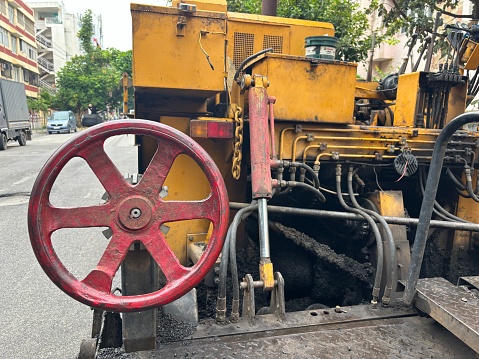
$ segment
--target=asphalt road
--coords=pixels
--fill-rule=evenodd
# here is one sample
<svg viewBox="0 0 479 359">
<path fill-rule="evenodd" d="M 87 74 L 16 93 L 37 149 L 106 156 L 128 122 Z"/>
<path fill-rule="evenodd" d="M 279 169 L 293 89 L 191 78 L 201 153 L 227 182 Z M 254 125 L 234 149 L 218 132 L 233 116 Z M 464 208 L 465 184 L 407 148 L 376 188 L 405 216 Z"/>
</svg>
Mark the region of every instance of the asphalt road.
<svg viewBox="0 0 479 359">
<path fill-rule="evenodd" d="M 2 246 L 0 253 L 0 358 L 5 359 L 72 359 L 76 357 L 82 339 L 87 338 L 91 332 L 91 309 L 72 299 L 52 283 L 41 268 L 31 248 L 27 225 L 27 212 L 29 199 L 35 200 L 35 195 L 30 193 L 41 167 L 60 145 L 76 134 L 56 134 L 52 135 L 34 134 L 33 140 L 27 142 L 27 147 L 20 147 L 17 143 L 9 142 L 7 150 L 0 152 L 0 239 Z M 106 247 L 107 241 L 101 232 L 104 228 L 61 230 L 52 235 L 53 247 L 68 270 L 81 279 L 92 270 Z M 92 205 L 100 203 L 104 190 L 85 161 L 75 158 L 65 166 L 54 184 L 50 198 L 52 203 L 59 207 L 75 207 Z M 109 139 L 105 144 L 105 149 L 122 173 L 133 173 L 137 169 L 133 136 L 119 136 Z"/>
</svg>

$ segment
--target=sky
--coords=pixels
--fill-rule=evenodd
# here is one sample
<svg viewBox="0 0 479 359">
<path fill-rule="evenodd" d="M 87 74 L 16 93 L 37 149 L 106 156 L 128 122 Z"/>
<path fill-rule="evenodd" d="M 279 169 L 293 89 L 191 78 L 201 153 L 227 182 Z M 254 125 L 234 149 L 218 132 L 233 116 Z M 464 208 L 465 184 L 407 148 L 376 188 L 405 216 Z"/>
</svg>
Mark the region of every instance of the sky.
<svg viewBox="0 0 479 359">
<path fill-rule="evenodd" d="M 113 1 L 97 0 L 63 0 L 66 11 L 73 14 L 82 14 L 89 9 L 96 15 L 101 15 L 103 26 L 103 48 L 113 47 L 123 51 L 132 50 L 132 30 L 130 10 L 130 2 L 145 4 L 149 4 L 165 6 L 165 0 L 117 0 Z"/>
</svg>

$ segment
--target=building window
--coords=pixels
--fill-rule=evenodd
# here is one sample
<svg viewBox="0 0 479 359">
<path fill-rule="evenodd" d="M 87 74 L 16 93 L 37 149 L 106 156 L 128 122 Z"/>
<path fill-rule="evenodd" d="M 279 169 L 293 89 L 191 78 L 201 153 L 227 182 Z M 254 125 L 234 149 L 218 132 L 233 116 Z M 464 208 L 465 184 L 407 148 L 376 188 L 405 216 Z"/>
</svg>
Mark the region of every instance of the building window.
<svg viewBox="0 0 479 359">
<path fill-rule="evenodd" d="M 12 78 L 12 64 L 6 61 L 0 60 L 0 72 L 2 76 L 8 78 Z"/>
<path fill-rule="evenodd" d="M 17 10 L 17 22 L 20 27 L 25 28 L 25 15 Z"/>
<path fill-rule="evenodd" d="M 15 16 L 14 9 L 13 7 L 9 5 L 8 8 L 8 15 L 10 23 L 13 24 L 15 23 Z"/>
<path fill-rule="evenodd" d="M 0 13 L 4 15 L 7 15 L 7 8 L 4 0 L 0 0 Z"/>
<path fill-rule="evenodd" d="M 23 81 L 27 83 L 29 82 L 29 70 L 25 69 L 23 69 Z"/>
<path fill-rule="evenodd" d="M 25 27 L 26 31 L 32 35 L 35 35 L 35 31 L 34 22 L 31 20 L 25 17 Z"/>
<path fill-rule="evenodd" d="M 17 39 L 15 37 L 11 36 L 11 50 L 13 54 L 17 54 Z"/>
<path fill-rule="evenodd" d="M 37 58 L 37 52 L 35 48 L 24 41 L 22 40 L 20 40 L 20 51 L 24 53 L 29 59 L 36 60 Z"/>
<path fill-rule="evenodd" d="M 1 27 L 0 28 L 0 45 L 3 45 L 9 47 L 9 43 L 8 32 L 5 28 Z"/>
<path fill-rule="evenodd" d="M 18 67 L 13 67 L 13 80 L 18 82 L 22 81 L 20 79 L 20 68 Z"/>
</svg>

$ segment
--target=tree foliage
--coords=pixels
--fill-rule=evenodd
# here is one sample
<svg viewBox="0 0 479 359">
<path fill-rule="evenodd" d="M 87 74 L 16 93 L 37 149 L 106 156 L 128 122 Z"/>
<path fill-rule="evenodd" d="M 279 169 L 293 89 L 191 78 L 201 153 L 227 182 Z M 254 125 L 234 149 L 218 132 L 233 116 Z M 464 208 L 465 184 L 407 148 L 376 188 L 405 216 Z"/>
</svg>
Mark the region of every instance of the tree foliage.
<svg viewBox="0 0 479 359">
<path fill-rule="evenodd" d="M 107 107 L 118 107 L 122 101 L 122 94 L 119 87 L 122 72 L 132 73 L 132 52 L 115 49 L 102 49 L 92 43 L 93 35 L 92 14 L 90 9 L 81 18 L 81 29 L 78 34 L 84 54 L 72 58 L 57 74 L 57 93 L 54 100 L 54 107 L 64 110 L 72 110 L 79 113 L 87 109 L 90 103 L 101 111 Z"/>
<path fill-rule="evenodd" d="M 51 94 L 44 90 L 40 90 L 39 95 L 37 98 L 32 98 L 28 97 L 27 99 L 28 103 L 28 107 L 30 111 L 47 113 L 46 112 L 51 108 L 53 98 Z"/>
<path fill-rule="evenodd" d="M 378 15 L 382 18 L 383 26 L 387 35 L 392 35 L 402 30 L 406 32 L 407 36 L 411 39 L 413 34 L 418 34 L 418 42 L 423 42 L 425 38 L 433 33 L 435 18 L 434 13 L 440 12 L 445 15 L 450 17 L 453 25 L 458 21 L 466 24 L 473 20 L 479 19 L 479 0 L 472 0 L 473 6 L 473 10 L 471 14 L 457 15 L 455 10 L 457 9 L 461 2 L 460 0 L 444 0 L 440 1 L 428 0 L 393 0 L 386 2 L 378 0 L 371 1 L 371 9 L 378 11 Z M 442 31 L 439 35 L 440 39 L 444 39 L 446 32 Z"/>
</svg>

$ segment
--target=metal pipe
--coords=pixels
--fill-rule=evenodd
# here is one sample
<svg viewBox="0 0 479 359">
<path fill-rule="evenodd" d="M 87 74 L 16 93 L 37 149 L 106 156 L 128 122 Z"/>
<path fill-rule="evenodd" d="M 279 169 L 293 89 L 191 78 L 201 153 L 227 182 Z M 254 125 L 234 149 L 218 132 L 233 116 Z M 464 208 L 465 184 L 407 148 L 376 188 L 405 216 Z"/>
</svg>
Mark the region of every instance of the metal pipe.
<svg viewBox="0 0 479 359">
<path fill-rule="evenodd" d="M 304 216 L 309 217 L 332 219 L 352 220 L 359 221 L 365 221 L 363 217 L 353 213 L 332 211 L 312 209 L 306 209 L 289 207 L 275 206 L 268 205 L 267 208 L 269 213 Z M 479 224 L 469 223 L 450 222 L 435 220 L 430 220 L 430 228 L 436 228 L 456 230 L 475 232 L 479 232 Z M 418 218 L 395 217 L 387 216 L 383 216 L 383 218 L 388 224 L 392 224 L 410 226 L 418 226 L 419 222 Z M 246 203 L 230 202 L 229 205 L 231 209 L 238 210 L 251 205 Z"/>
<path fill-rule="evenodd" d="M 439 10 L 436 14 L 436 16 L 434 24 L 433 32 L 431 36 L 431 40 L 429 44 L 428 51 L 426 57 L 426 61 L 424 69 L 425 72 L 429 72 L 433 54 L 433 50 L 435 43 L 435 39 L 436 37 L 440 19 L 442 14 Z"/>
<path fill-rule="evenodd" d="M 277 14 L 277 0 L 262 0 L 261 14 L 263 15 L 270 16 L 276 16 Z"/>
<path fill-rule="evenodd" d="M 275 137 L 274 113 L 274 105 L 276 101 L 276 98 L 272 96 L 268 96 L 269 114 L 270 133 L 271 139 L 270 138 L 271 143 L 271 148 L 272 160 L 276 160 L 277 156 L 276 152 Z"/>
<path fill-rule="evenodd" d="M 418 226 L 412 250 L 410 267 L 404 293 L 404 302 L 409 306 L 413 301 L 424 255 L 433 208 L 439 182 L 439 179 L 442 168 L 448 141 L 456 131 L 466 124 L 479 121 L 479 113 L 475 112 L 461 114 L 446 125 L 438 137 L 434 148 L 424 196 L 421 207 Z"/>
<path fill-rule="evenodd" d="M 270 250 L 269 239 L 268 222 L 267 201 L 264 197 L 258 200 L 258 207 L 259 229 L 259 233 L 260 255 L 261 259 L 270 258 Z"/>
</svg>

